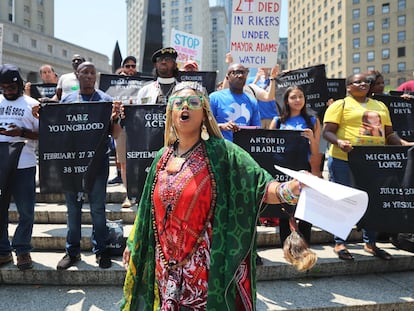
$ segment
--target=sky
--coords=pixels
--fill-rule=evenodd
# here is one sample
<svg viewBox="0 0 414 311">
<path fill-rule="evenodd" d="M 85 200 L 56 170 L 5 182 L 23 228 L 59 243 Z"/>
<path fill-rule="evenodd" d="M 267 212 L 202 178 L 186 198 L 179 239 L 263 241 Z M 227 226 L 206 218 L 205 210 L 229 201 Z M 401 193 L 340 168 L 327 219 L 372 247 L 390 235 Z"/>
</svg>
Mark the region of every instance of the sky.
<svg viewBox="0 0 414 311">
<path fill-rule="evenodd" d="M 127 56 L 126 19 L 126 0 L 54 0 L 55 14 L 55 37 L 108 56 L 109 60 L 111 61 L 116 42 L 118 41 L 123 59 Z M 287 24 L 287 10 L 288 0 L 281 0 L 282 5 L 280 32 L 280 37 L 288 37 Z"/>
</svg>

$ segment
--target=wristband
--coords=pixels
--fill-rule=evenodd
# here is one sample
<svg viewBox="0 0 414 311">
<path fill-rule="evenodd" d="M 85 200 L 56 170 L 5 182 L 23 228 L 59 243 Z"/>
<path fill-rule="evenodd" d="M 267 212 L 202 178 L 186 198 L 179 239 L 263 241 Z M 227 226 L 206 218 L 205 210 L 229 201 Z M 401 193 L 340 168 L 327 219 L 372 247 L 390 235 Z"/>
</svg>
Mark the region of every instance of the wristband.
<svg viewBox="0 0 414 311">
<path fill-rule="evenodd" d="M 276 78 L 274 77 L 270 77 L 269 80 L 272 81 L 276 80 Z"/>
<path fill-rule="evenodd" d="M 23 127 L 22 126 L 21 131 L 20 137 L 21 137 L 25 138 L 26 136 L 27 129 Z"/>
</svg>

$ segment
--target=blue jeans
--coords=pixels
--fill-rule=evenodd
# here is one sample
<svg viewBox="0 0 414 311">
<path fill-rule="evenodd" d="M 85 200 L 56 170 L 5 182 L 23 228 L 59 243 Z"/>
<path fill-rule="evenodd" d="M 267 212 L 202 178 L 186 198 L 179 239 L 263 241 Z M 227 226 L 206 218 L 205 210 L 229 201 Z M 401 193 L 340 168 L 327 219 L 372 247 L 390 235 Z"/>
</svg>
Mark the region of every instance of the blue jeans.
<svg viewBox="0 0 414 311">
<path fill-rule="evenodd" d="M 352 175 L 351 171 L 349 167 L 348 161 L 346 161 L 331 157 L 328 157 L 328 166 L 330 181 L 340 184 L 352 187 Z M 377 233 L 374 231 L 362 229 L 363 236 L 363 240 L 366 244 L 375 245 L 376 241 L 376 237 Z M 334 240 L 336 244 L 344 244 L 346 241 L 336 236 L 334 236 Z"/>
<path fill-rule="evenodd" d="M 4 221 L 5 225 L 4 228 L 0 234 L 0 255 L 6 255 L 15 249 L 16 255 L 20 255 L 28 253 L 32 250 L 31 242 L 34 220 L 35 193 L 36 189 L 35 183 L 36 167 L 29 167 L 31 168 L 20 169 L 16 170 L 15 176 L 11 182 L 11 193 L 15 202 L 19 216 L 19 221 L 12 240 L 10 244 L 8 236 L 8 215 L 6 212 L 6 218 Z"/>
<path fill-rule="evenodd" d="M 90 205 L 90 210 L 92 221 L 92 234 L 91 239 L 93 246 L 92 253 L 99 254 L 106 250 L 108 239 L 108 229 L 106 225 L 106 213 L 105 209 L 107 181 L 109 172 L 109 162 L 98 174 L 91 191 L 88 193 L 88 197 Z M 78 200 L 78 194 L 73 192 L 66 192 L 65 195 L 68 216 L 67 217 L 67 222 L 68 230 L 66 240 L 66 253 L 72 256 L 80 255 L 81 225 L 81 220 L 83 200 L 84 199 Z"/>
</svg>

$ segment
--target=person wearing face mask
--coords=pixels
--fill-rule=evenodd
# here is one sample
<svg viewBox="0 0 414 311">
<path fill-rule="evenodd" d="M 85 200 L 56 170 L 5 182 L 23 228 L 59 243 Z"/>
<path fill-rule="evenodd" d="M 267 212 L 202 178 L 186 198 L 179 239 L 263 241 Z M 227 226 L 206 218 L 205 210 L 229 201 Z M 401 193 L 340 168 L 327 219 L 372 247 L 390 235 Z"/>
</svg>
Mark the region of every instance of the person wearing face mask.
<svg viewBox="0 0 414 311">
<path fill-rule="evenodd" d="M 330 180 L 348 186 L 352 186 L 352 174 L 349 167 L 348 160 L 348 153 L 352 150 L 353 146 L 376 145 L 410 145 L 414 144 L 401 139 L 393 130 L 390 115 L 387 107 L 384 103 L 372 99 L 367 96 L 370 89 L 371 80 L 367 74 L 363 73 L 358 73 L 350 76 L 346 79 L 348 97 L 336 101 L 327 108 L 324 117 L 323 137 L 331 144 L 329 151 L 328 166 Z M 370 230 L 361 229 L 363 233 L 364 249 L 365 251 L 384 260 L 389 260 L 393 257 L 385 251 L 377 247 L 376 242 L 377 233 Z M 365 131 L 367 124 L 363 124 L 364 116 L 367 112 L 373 112 L 378 114 L 377 131 L 381 135 L 375 136 Z M 343 239 L 334 236 L 335 246 L 334 250 L 340 259 L 345 260 L 354 260 L 353 256 L 348 250 Z"/>
<path fill-rule="evenodd" d="M 17 67 L 12 64 L 5 64 L 0 67 L 0 88 L 3 92 L 0 96 L 0 142 L 17 142 L 21 141 L 25 142 L 19 160 L 16 172 L 9 185 L 19 214 L 18 224 L 11 242 L 9 241 L 8 228 L 8 218 L 4 219 L 0 219 L 3 223 L 1 227 L 0 238 L 0 266 L 8 263 L 13 262 L 12 250 L 15 251 L 17 259 L 17 266 L 19 270 L 31 269 L 33 265 L 30 253 L 32 249 L 31 240 L 34 221 L 35 192 L 36 158 L 35 150 L 38 138 L 39 121 L 32 114 L 32 107 L 39 104 L 35 99 L 23 94 L 23 81 Z"/>
</svg>

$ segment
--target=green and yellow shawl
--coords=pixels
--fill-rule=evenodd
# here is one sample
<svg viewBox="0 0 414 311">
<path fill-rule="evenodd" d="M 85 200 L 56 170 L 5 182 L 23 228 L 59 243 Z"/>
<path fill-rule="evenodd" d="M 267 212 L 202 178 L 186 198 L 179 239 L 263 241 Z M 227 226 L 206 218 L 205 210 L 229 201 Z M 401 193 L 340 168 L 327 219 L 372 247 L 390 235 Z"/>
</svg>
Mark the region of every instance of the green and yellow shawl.
<svg viewBox="0 0 414 311">
<path fill-rule="evenodd" d="M 251 265 L 252 303 L 255 308 L 256 300 L 256 267 L 255 263 L 256 251 L 256 227 L 259 209 L 268 183 L 272 180 L 272 176 L 258 165 L 250 155 L 241 148 L 226 140 L 212 137 L 204 142 L 216 181 L 216 189 L 217 197 L 213 221 L 213 232 L 211 250 L 211 264 L 209 273 L 207 310 L 211 311 L 234 310 L 236 293 L 235 278 L 236 270 L 244 259 L 249 255 Z M 131 251 L 131 258 L 124 285 L 124 296 L 122 301 L 121 310 L 159 310 L 160 303 L 156 286 L 155 273 L 155 245 L 151 211 L 152 200 L 151 195 L 157 163 L 164 150 L 160 150 L 153 162 L 144 187 L 133 228 L 126 243 Z"/>
</svg>

